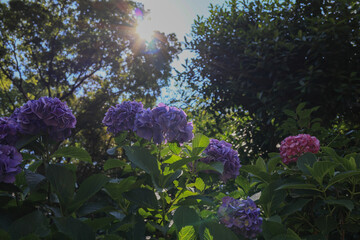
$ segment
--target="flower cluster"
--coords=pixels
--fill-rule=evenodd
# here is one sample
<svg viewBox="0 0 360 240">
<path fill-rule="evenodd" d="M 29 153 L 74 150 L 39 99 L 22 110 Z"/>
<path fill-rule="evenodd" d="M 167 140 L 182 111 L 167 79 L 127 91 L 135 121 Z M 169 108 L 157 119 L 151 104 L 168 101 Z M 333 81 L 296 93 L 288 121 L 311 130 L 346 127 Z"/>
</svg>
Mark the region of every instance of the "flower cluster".
<svg viewBox="0 0 360 240">
<path fill-rule="evenodd" d="M 133 131 L 134 127 L 135 118 L 137 114 L 142 112 L 143 111 L 143 107 L 142 103 L 137 102 L 133 101 L 132 102 L 128 101 L 126 101 L 119 104 L 118 103 L 115 107 L 113 106 L 108 110 L 102 122 L 106 127 L 107 125 L 107 131 L 111 133 L 116 134 L 123 131 Z"/>
<path fill-rule="evenodd" d="M 152 109 L 143 109 L 143 104 L 136 102 L 124 102 L 115 106 L 111 107 L 106 114 L 103 123 L 108 127 L 108 131 L 116 134 L 122 131 L 134 131 L 139 136 L 150 141 L 153 140 L 154 143 L 159 144 L 163 142 L 177 142 L 181 143 L 189 141 L 193 138 L 193 126 L 191 122 L 187 122 L 187 120 L 185 112 L 175 107 L 169 107 L 164 104 L 160 104 L 156 107 Z"/>
<path fill-rule="evenodd" d="M 57 98 L 42 97 L 37 100 L 31 100 L 18 109 L 15 110 L 11 117 L 17 122 L 20 132 L 26 134 L 40 134 L 47 133 L 52 139 L 57 141 L 61 141 L 67 138 L 71 135 L 71 128 L 75 128 L 76 123 L 76 119 L 68 107 L 65 102 L 62 102 Z"/>
<path fill-rule="evenodd" d="M 212 162 L 220 162 L 224 164 L 224 169 L 221 179 L 226 182 L 228 179 L 235 178 L 238 176 L 241 165 L 239 160 L 237 151 L 233 150 L 231 144 L 224 141 L 220 141 L 216 139 L 210 139 L 210 143 L 203 153 L 207 156 L 199 160 L 208 164 Z"/>
<path fill-rule="evenodd" d="M 11 183 L 15 182 L 15 177 L 21 170 L 20 166 L 19 166 L 22 160 L 22 157 L 15 147 L 8 145 L 0 145 L 0 182 Z"/>
<path fill-rule="evenodd" d="M 0 144 L 11 145 L 15 145 L 15 144 L 17 140 L 18 129 L 17 128 L 17 124 L 15 120 L 11 118 L 7 117 L 0 117 Z"/>
<path fill-rule="evenodd" d="M 299 157 L 305 153 L 309 152 L 314 153 L 318 153 L 318 152 L 320 148 L 320 144 L 319 140 L 315 137 L 308 134 L 300 134 L 296 136 L 290 136 L 284 139 L 281 143 L 280 150 L 280 154 L 282 158 L 283 163 L 288 164 L 292 162 L 296 162 L 298 158 Z"/>
<path fill-rule="evenodd" d="M 218 210 L 218 216 L 222 224 L 248 239 L 254 238 L 262 231 L 261 227 L 262 223 L 262 219 L 260 216 L 260 210 L 253 201 L 249 197 L 245 200 L 238 200 L 228 196 L 222 198 L 222 204 Z"/>
</svg>

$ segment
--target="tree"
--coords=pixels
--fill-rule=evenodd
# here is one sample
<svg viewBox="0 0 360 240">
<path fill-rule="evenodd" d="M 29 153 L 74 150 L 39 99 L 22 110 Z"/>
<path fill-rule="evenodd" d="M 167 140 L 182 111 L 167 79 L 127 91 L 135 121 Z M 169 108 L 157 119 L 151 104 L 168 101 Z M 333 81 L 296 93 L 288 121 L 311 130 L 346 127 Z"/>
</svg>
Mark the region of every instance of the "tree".
<svg viewBox="0 0 360 240">
<path fill-rule="evenodd" d="M 307 1 L 303 0 L 289 1 L 241 1 L 231 0 L 224 6 L 211 6 L 209 18 L 199 18 L 195 21 L 192 31 L 192 40 L 185 46 L 198 54 L 190 62 L 181 77 L 194 90 L 210 101 L 209 110 L 224 114 L 231 109 L 240 116 L 251 115 L 250 126 L 254 129 L 240 129 L 240 134 L 250 135 L 254 142 L 253 149 L 274 150 L 279 138 L 275 132 L 278 125 L 287 117 L 282 110 L 289 109 L 294 110 L 299 103 L 306 102 L 308 108 L 320 106 L 317 112 L 327 127 L 341 121 L 355 129 L 359 128 L 360 92 L 360 16 L 357 12 L 360 6 L 359 1 L 329 1 L 325 0 Z"/>
<path fill-rule="evenodd" d="M 0 4 L 0 82 L 1 115 L 10 115 L 14 109 L 30 99 L 36 99 L 42 96 L 58 97 L 62 100 L 66 100 L 74 112 L 78 120 L 76 131 L 76 138 L 83 142 L 86 149 L 93 153 L 93 161 L 103 160 L 105 151 L 95 153 L 92 145 L 96 143 L 102 151 L 105 147 L 109 137 L 105 136 L 105 128 L 99 129 L 103 117 L 109 106 L 116 104 L 120 97 L 124 98 L 141 99 L 147 104 L 153 103 L 163 86 L 167 85 L 167 81 L 171 74 L 170 64 L 181 50 L 180 45 L 175 35 L 156 32 L 154 40 L 150 42 L 141 39 L 136 33 L 137 18 L 133 12 L 136 8 L 143 9 L 143 5 L 132 1 L 124 0 L 97 1 L 83 0 L 72 1 L 68 0 L 59 0 L 55 1 L 45 0 L 38 1 L 24 0 L 12 0 Z M 98 141 L 105 138 L 107 141 Z"/>
</svg>

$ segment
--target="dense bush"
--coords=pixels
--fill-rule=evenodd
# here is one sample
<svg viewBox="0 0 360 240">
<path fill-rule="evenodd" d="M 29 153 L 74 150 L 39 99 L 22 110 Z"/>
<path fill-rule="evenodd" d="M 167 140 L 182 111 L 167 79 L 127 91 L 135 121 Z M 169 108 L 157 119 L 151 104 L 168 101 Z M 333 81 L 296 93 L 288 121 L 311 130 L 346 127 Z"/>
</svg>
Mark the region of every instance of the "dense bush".
<svg viewBox="0 0 360 240">
<path fill-rule="evenodd" d="M 82 181 L 77 180 L 75 172 L 79 161 L 92 164 L 90 155 L 80 147 L 69 146 L 66 140 L 53 137 L 55 133 L 71 130 L 75 123 L 71 110 L 57 99 L 42 98 L 27 102 L 10 117 L 2 120 L 1 142 L 14 145 L 0 145 L 0 239 L 230 239 L 339 239 L 358 239 L 360 219 L 360 170 L 360 155 L 355 152 L 341 157 L 330 147 L 321 146 L 319 154 L 319 141 L 314 137 L 303 134 L 285 139 L 280 148 L 286 149 L 281 158 L 279 153 L 270 154 L 268 160 L 258 159 L 254 165 L 241 165 L 237 153 L 229 143 L 192 133 L 192 123 L 187 121 L 186 114 L 180 109 L 160 104 L 152 109 L 144 109 L 139 102 L 125 102 L 110 108 L 104 118 L 109 132 L 116 133 L 115 146 L 107 151 L 110 157 L 104 165 L 103 174 L 94 174 Z M 16 141 L 12 141 L 14 128 L 17 128 Z M 35 130 L 26 133 L 23 128 Z M 19 118 L 19 113 L 27 114 Z"/>
</svg>

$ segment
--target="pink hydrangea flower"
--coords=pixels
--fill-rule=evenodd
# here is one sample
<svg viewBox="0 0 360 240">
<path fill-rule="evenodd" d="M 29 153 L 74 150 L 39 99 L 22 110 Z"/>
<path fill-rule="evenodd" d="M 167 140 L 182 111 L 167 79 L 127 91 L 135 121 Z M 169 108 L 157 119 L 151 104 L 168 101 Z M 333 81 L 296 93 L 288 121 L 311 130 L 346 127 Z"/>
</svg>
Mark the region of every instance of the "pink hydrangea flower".
<svg viewBox="0 0 360 240">
<path fill-rule="evenodd" d="M 280 150 L 280 154 L 282 158 L 283 163 L 288 164 L 292 162 L 296 162 L 298 158 L 299 157 L 305 153 L 310 152 L 315 154 L 318 153 L 318 152 L 320 148 L 320 144 L 319 140 L 315 137 L 308 134 L 300 134 L 296 136 L 290 136 L 284 139 L 281 143 Z"/>
</svg>

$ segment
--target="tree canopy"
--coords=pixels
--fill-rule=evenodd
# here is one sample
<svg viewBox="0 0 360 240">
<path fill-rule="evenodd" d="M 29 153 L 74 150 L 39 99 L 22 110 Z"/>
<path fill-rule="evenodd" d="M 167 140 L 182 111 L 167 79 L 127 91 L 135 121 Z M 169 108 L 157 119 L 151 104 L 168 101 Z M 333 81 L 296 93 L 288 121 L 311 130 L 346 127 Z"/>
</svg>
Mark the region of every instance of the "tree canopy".
<svg viewBox="0 0 360 240">
<path fill-rule="evenodd" d="M 12 104 L 45 95 L 66 99 L 80 93 L 86 88 L 91 89 L 98 89 L 100 85 L 90 81 L 95 75 L 110 82 L 111 93 L 118 96 L 122 93 L 133 94 L 139 96 L 156 96 L 162 86 L 166 85 L 170 72 L 170 63 L 180 50 L 180 46 L 174 34 L 166 35 L 157 31 L 157 38 L 150 44 L 139 38 L 135 31 L 136 23 L 136 16 L 131 12 L 135 9 L 143 6 L 134 2 L 125 0 L 99 1 L 80 0 L 76 1 L 61 0 L 55 1 L 23 1 L 13 0 L 0 5 L 1 11 L 0 21 L 1 37 L 0 49 L 2 89 L 1 100 L 7 100 Z"/>
<path fill-rule="evenodd" d="M 342 121 L 351 124 L 355 128 L 359 126 L 360 114 L 360 16 L 358 12 L 360 5 L 359 1 L 332 1 L 322 0 L 310 1 L 300 0 L 292 1 L 288 0 L 282 1 L 275 0 L 267 1 L 240 1 L 232 0 L 221 6 L 211 6 L 209 18 L 197 18 L 192 29 L 192 40 L 185 46 L 197 54 L 189 63 L 185 72 L 181 76 L 183 81 L 187 82 L 192 89 L 197 91 L 203 99 L 209 100 L 209 110 L 220 113 L 219 118 L 231 110 L 241 116 L 252 116 L 251 124 L 255 129 L 252 134 L 261 133 L 260 141 L 264 144 L 264 134 L 268 133 L 271 140 L 275 130 L 274 126 L 287 118 L 283 110 L 294 109 L 302 102 L 306 102 L 309 108 L 320 106 L 317 115 L 325 120 L 324 125 L 329 126 L 335 122 Z M 273 147 L 279 139 L 274 139 Z"/>
</svg>

